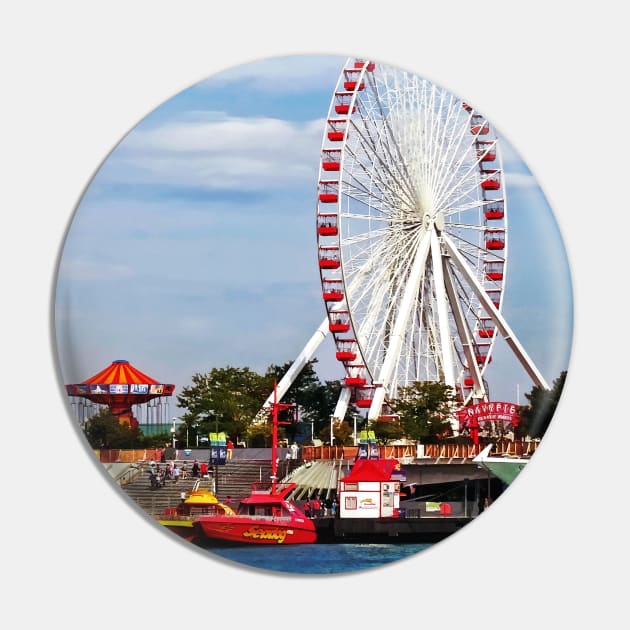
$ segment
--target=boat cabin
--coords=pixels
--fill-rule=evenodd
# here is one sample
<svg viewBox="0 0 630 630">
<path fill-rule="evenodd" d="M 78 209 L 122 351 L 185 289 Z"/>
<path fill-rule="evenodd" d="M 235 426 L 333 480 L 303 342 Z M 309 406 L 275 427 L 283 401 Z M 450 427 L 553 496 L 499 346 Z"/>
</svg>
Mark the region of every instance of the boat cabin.
<svg viewBox="0 0 630 630">
<path fill-rule="evenodd" d="M 345 477 L 341 478 L 338 483 L 339 512 L 340 518 L 378 518 L 397 517 L 400 501 L 400 463 L 395 459 L 358 459 Z"/>
</svg>

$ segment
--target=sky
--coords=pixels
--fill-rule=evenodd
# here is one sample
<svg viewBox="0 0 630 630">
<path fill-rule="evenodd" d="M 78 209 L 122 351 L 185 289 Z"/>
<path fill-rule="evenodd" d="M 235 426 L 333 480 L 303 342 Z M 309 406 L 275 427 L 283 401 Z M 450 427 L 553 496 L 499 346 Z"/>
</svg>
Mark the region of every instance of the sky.
<svg viewBox="0 0 630 630">
<path fill-rule="evenodd" d="M 125 359 L 160 382 L 176 384 L 175 394 L 190 383 L 192 374 L 226 366 L 248 367 L 262 374 L 269 365 L 293 361 L 325 316 L 318 270 L 315 222 L 319 153 L 327 110 L 345 57 L 300 55 L 272 58 L 226 70 L 181 91 L 138 122 L 96 169 L 74 213 L 61 254 L 55 297 L 56 350 L 64 383 L 81 383 L 117 359 Z M 572 341 L 573 307 L 571 277 L 562 236 L 541 187 L 500 128 L 508 199 L 509 257 L 503 312 L 510 326 L 549 384 L 568 366 Z M 500 338 L 486 374 L 491 399 L 521 402 L 533 383 Z M 317 370 L 321 380 L 342 379 L 344 372 L 335 357 L 330 337 L 319 347 Z M 169 403 L 168 415 L 181 415 L 174 396 Z"/>
</svg>

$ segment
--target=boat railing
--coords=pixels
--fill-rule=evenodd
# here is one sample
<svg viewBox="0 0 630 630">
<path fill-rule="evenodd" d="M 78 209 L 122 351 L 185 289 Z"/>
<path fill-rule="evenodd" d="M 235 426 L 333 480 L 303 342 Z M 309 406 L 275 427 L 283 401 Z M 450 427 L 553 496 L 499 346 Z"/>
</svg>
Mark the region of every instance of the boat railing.
<svg viewBox="0 0 630 630">
<path fill-rule="evenodd" d="M 256 514 L 252 515 L 244 515 L 250 520 L 265 522 L 283 522 L 287 523 L 292 521 L 294 519 L 289 515 L 265 515 Z M 240 514 L 236 516 L 241 516 Z"/>
<path fill-rule="evenodd" d="M 271 494 L 273 486 L 271 482 L 254 482 L 252 485 L 252 492 L 259 494 Z M 285 494 L 289 490 L 295 487 L 295 483 L 287 481 L 288 482 L 276 482 L 276 494 Z"/>
</svg>

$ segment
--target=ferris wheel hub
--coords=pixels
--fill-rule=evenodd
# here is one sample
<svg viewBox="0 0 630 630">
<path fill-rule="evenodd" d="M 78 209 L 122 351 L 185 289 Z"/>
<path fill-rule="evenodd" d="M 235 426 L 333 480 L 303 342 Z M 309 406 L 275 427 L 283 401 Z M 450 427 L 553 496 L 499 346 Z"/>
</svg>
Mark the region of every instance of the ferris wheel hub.
<svg viewBox="0 0 630 630">
<path fill-rule="evenodd" d="M 442 211 L 436 213 L 426 212 L 423 217 L 423 225 L 426 230 L 430 229 L 434 224 L 438 231 L 443 231 L 445 223 L 444 219 L 444 215 Z"/>
</svg>

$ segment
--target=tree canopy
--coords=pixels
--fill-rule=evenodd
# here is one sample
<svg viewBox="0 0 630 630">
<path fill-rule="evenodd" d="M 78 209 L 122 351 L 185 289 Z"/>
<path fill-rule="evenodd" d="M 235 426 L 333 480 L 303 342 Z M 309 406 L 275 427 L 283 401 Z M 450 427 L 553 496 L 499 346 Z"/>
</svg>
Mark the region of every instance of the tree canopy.
<svg viewBox="0 0 630 630">
<path fill-rule="evenodd" d="M 93 449 L 111 449 L 134 448 L 141 444 L 143 436 L 137 427 L 133 427 L 128 424 L 121 424 L 108 408 L 103 408 L 87 421 L 85 428 L 85 434 L 88 442 Z"/>
<path fill-rule="evenodd" d="M 407 387 L 399 388 L 399 398 L 391 401 L 390 405 L 394 413 L 399 416 L 400 426 L 409 439 L 427 442 L 448 434 L 451 429 L 450 419 L 456 402 L 455 392 L 450 386 L 440 382 L 416 382 Z"/>
<path fill-rule="evenodd" d="M 183 388 L 177 398 L 179 406 L 188 409 L 181 418 L 188 428 L 207 436 L 211 431 L 227 432 L 234 440 L 244 437 L 250 424 L 262 406 L 273 386 L 273 380 L 268 377 L 262 376 L 247 368 L 229 367 L 225 368 L 214 368 L 207 374 L 194 373 L 192 377 L 192 384 Z"/>
<path fill-rule="evenodd" d="M 548 390 L 539 386 L 534 386 L 529 394 L 525 394 L 525 398 L 529 401 L 529 405 L 519 407 L 519 414 L 521 421 L 520 425 L 516 428 L 516 434 L 523 437 L 528 436 L 532 438 L 542 438 L 546 431 L 554 415 L 565 383 L 567 372 L 563 371 L 558 378 L 553 381 L 552 387 Z"/>
<path fill-rule="evenodd" d="M 254 420 L 273 389 L 274 380 L 279 382 L 292 364 L 286 363 L 280 366 L 270 365 L 263 376 L 246 367 L 213 368 L 208 374 L 195 373 L 192 378 L 192 384 L 183 388 L 177 398 L 179 406 L 187 410 L 180 418 L 188 428 L 205 435 L 214 431 L 224 431 L 235 441 L 251 437 L 258 443 L 266 440 L 266 432 L 259 426 L 254 426 Z M 333 411 L 341 386 L 339 381 L 321 383 L 313 367 L 317 360 L 313 359 L 306 364 L 282 398 L 282 402 L 294 405 L 294 413 L 285 412 L 280 414 L 280 420 L 287 422 L 280 432 L 293 442 L 296 436 L 297 428 L 296 421 L 313 424 L 314 433 L 318 433 Z M 186 431 L 184 426 L 178 432 Z"/>
</svg>

